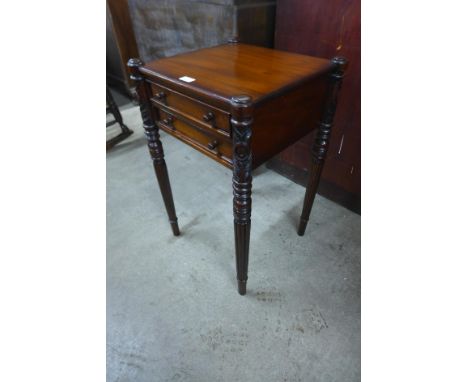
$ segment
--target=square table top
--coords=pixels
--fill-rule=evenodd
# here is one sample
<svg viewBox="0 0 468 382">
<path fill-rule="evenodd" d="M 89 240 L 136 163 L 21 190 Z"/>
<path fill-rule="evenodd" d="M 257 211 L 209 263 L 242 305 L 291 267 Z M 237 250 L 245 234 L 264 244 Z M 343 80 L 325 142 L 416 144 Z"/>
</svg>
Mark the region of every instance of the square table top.
<svg viewBox="0 0 468 382">
<path fill-rule="evenodd" d="M 146 64 L 140 68 L 141 72 L 150 76 L 162 79 L 179 87 L 187 89 L 192 92 L 219 99 L 220 101 L 228 103 L 231 97 L 239 95 L 250 95 L 254 104 L 266 98 L 276 95 L 286 89 L 330 70 L 332 66 L 331 61 L 325 59 L 239 43 L 230 43 L 156 60 Z"/>
</svg>

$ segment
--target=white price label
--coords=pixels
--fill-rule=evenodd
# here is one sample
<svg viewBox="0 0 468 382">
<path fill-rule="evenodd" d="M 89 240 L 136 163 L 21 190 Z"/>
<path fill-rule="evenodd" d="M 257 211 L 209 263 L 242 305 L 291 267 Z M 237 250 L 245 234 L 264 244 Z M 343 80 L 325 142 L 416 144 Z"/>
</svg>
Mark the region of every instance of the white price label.
<svg viewBox="0 0 468 382">
<path fill-rule="evenodd" d="M 195 79 L 187 76 L 183 76 L 178 79 L 181 80 L 185 82 L 191 83 L 191 82 L 195 81 Z"/>
</svg>

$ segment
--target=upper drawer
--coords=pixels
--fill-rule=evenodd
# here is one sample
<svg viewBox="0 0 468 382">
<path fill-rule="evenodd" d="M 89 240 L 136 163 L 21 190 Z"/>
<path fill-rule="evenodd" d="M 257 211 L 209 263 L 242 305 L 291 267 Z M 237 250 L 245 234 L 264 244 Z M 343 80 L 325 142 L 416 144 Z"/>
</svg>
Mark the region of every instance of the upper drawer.
<svg viewBox="0 0 468 382">
<path fill-rule="evenodd" d="M 215 130 L 219 133 L 231 137 L 230 118 L 229 113 L 211 106 L 163 86 L 155 83 L 151 83 L 152 95 L 151 101 L 160 106 L 163 106 L 172 112 L 180 114 L 187 119 L 205 129 L 210 130 Z"/>
</svg>

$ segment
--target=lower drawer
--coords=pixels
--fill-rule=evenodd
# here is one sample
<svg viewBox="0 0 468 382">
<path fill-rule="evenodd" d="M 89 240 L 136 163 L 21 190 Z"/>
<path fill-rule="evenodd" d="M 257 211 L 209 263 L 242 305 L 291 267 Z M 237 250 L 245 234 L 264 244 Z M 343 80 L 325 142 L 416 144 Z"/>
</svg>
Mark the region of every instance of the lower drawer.
<svg viewBox="0 0 468 382">
<path fill-rule="evenodd" d="M 159 118 L 158 125 L 162 130 L 179 139 L 226 166 L 232 169 L 232 142 L 228 139 L 224 139 L 219 136 L 214 136 L 201 129 L 200 128 L 189 124 L 179 119 L 174 115 L 170 114 L 158 108 L 159 112 Z"/>
</svg>

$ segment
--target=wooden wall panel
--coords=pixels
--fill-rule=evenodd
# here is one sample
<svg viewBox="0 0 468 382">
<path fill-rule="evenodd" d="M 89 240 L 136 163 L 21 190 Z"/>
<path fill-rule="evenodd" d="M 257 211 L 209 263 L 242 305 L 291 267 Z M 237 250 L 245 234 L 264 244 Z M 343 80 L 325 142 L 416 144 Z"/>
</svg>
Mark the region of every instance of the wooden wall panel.
<svg viewBox="0 0 468 382">
<path fill-rule="evenodd" d="M 338 55 L 346 57 L 350 62 L 340 95 L 329 151 L 322 178 L 326 182 L 331 183 L 347 194 L 354 201 L 360 198 L 360 73 L 361 68 L 360 57 L 360 0 L 277 0 L 275 48 L 299 53 L 328 58 Z M 313 133 L 280 154 L 279 161 L 286 164 L 288 168 L 302 172 L 306 171 L 309 164 L 310 152 L 313 140 Z M 322 194 L 328 197 L 326 189 Z M 306 179 L 304 174 L 298 177 Z"/>
<path fill-rule="evenodd" d="M 127 70 L 127 63 L 130 58 L 135 57 L 139 57 L 138 49 L 134 33 L 127 0 L 107 0 L 106 20 L 107 38 L 107 54 L 106 58 L 107 64 L 107 76 L 110 81 L 119 86 L 129 94 L 131 94 L 130 88 L 134 86 Z"/>
</svg>

